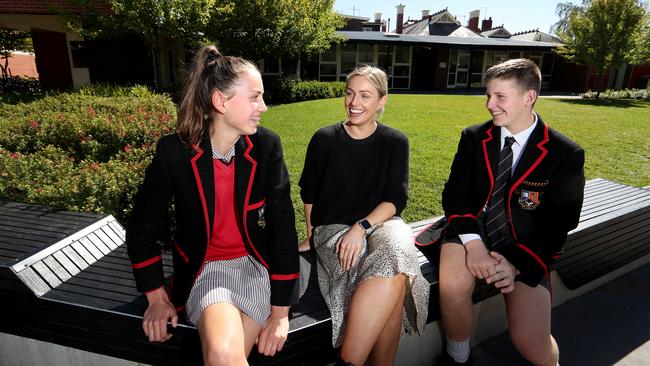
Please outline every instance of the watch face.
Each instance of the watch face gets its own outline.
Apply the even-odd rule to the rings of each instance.
[[[370,229],[371,227],[370,222],[369,224],[368,220],[364,219],[365,220],[361,220],[358,222],[361,227],[366,231]]]

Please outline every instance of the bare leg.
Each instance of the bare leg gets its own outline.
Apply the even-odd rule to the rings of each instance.
[[[557,344],[550,332],[551,322],[551,301],[549,291],[540,285],[534,288],[526,285],[521,282],[515,282],[515,288],[511,293],[505,294],[508,321],[511,339],[515,346],[524,357],[534,364],[546,366],[554,366],[558,363],[559,353]]]
[[[202,313],[198,321],[198,329],[201,341],[204,360],[205,365],[248,365],[247,360],[247,353],[252,345],[247,349],[251,336],[254,341],[261,328],[258,324],[256,330],[248,322],[244,323],[241,313],[233,304],[219,303],[208,306]]]
[[[440,308],[443,324],[447,338],[456,341],[463,341],[469,338],[474,321],[474,312],[471,297],[475,284],[475,279],[468,270],[466,264],[466,252],[464,246],[454,243],[444,243],[441,248],[439,276]]]
[[[400,297],[388,321],[372,349],[369,356],[370,365],[377,366],[387,365],[385,366],[393,365],[399,344],[399,340],[401,333],[404,308],[404,299],[406,291],[406,277],[403,275],[399,275],[404,277],[405,284]]]
[[[345,330],[344,341],[341,352],[341,357],[346,361],[360,366],[364,364],[370,352],[377,341],[382,331],[386,326],[398,303],[404,300],[405,276],[401,274],[391,278],[375,277],[362,282],[354,292],[349,308]]]

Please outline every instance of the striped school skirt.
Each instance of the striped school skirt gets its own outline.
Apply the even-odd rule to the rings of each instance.
[[[187,318],[192,324],[196,325],[201,314],[208,306],[217,303],[227,303],[231,304],[262,326],[271,313],[270,296],[270,281],[268,272],[260,263],[250,256],[245,256],[235,259],[206,262],[190,293],[186,306]]]

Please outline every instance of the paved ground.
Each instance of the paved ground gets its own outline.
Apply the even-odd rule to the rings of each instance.
[[[650,366],[650,264],[614,280],[581,297],[569,301],[553,310],[552,317],[552,331],[560,347],[560,365],[565,366],[603,366],[607,365],[628,366]],[[500,366],[529,365],[515,350],[506,334],[502,335],[473,348],[476,365],[496,365]]]

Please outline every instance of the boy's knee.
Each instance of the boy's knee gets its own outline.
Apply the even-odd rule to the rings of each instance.
[[[474,279],[467,278],[459,276],[454,276],[456,277],[447,278],[443,281],[439,282],[439,289],[441,300],[446,301],[461,301],[470,298],[473,292],[474,286]]]

